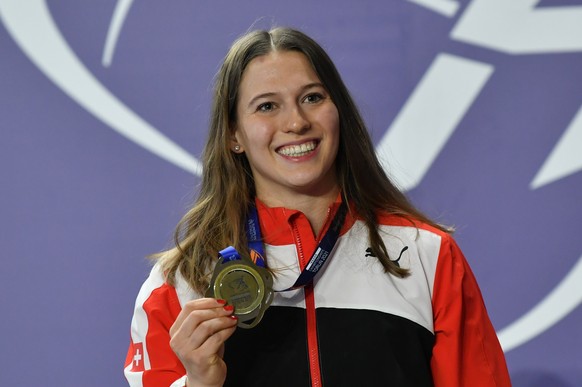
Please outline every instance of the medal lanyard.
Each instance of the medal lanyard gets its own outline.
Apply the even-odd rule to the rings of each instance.
[[[318,245],[314,253],[292,287],[280,291],[285,291],[297,289],[305,286],[310,283],[323,266],[330,256],[333,249],[337,241],[347,213],[347,205],[343,201],[335,215],[329,228]],[[257,266],[265,267],[265,256],[257,210],[255,206],[252,206],[246,224],[246,231],[251,257]],[[240,259],[238,252],[232,246],[223,250],[219,254],[224,258],[224,262],[233,260]]]

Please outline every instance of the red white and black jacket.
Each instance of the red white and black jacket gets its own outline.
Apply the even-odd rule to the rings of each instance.
[[[370,249],[368,233],[364,223],[348,214],[332,256],[310,285],[302,289],[277,293],[271,306],[258,326],[250,330],[238,329],[226,343],[225,360],[228,368],[225,386],[415,386],[459,387],[511,386],[508,371],[496,334],[487,314],[478,285],[462,253],[450,235],[427,225],[415,224],[401,217],[379,214],[380,232],[391,258],[396,258],[407,247],[397,264],[410,270],[411,276],[402,279],[386,273]],[[125,375],[131,386],[184,386],[185,370],[169,346],[169,330],[185,302],[199,297],[178,274],[176,287],[167,284],[159,267],[155,266],[138,294],[131,329],[131,341],[125,365]],[[293,285],[330,223],[330,219],[319,236],[315,236],[305,215],[298,211],[281,208],[269,208],[257,201],[268,266],[276,272],[274,290],[286,289]],[[329,212],[329,219],[337,210],[339,203],[334,203]]]

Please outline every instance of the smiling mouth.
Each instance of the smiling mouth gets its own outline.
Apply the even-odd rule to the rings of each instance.
[[[282,147],[276,151],[283,156],[294,157],[300,157],[305,155],[313,151],[317,146],[317,141],[311,141],[298,145],[292,145]]]

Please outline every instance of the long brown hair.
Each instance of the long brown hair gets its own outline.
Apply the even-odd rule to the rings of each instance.
[[[216,77],[209,133],[203,156],[203,172],[199,195],[194,205],[179,222],[175,234],[175,248],[156,255],[166,273],[168,282],[173,284],[178,270],[188,283],[202,294],[208,285],[208,275],[219,250],[232,245],[243,254],[248,255],[244,224],[249,206],[255,199],[255,186],[249,163],[245,155],[232,152],[230,148],[234,125],[236,121],[236,107],[240,83],[244,70],[254,58],[276,51],[298,51],[306,56],[338,109],[340,121],[340,141],[336,164],[338,181],[344,201],[349,201],[368,228],[372,250],[388,273],[401,277],[408,275],[408,271],[399,267],[391,261],[378,229],[377,216],[379,210],[406,217],[412,222],[418,221],[430,224],[442,230],[448,231],[432,221],[415,208],[406,197],[388,178],[377,157],[370,136],[357,108],[332,61],[320,45],[302,32],[289,28],[276,28],[269,31],[254,31],[246,34],[234,42],[225,59]]]

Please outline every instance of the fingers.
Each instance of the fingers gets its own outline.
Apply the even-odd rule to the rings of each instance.
[[[218,354],[221,358],[225,342],[236,330],[237,319],[233,316],[228,316],[227,321],[223,324],[218,324],[213,327],[208,327],[209,330],[206,333],[206,339],[201,342],[199,349],[202,353],[207,353]],[[195,339],[192,335],[192,343],[196,340],[200,340],[199,338]]]
[[[228,307],[221,307],[207,310],[196,310],[191,312],[183,321],[181,325],[176,331],[173,337],[183,342],[187,342],[192,348],[198,348],[208,339],[213,335],[218,334],[218,338],[222,338],[219,331],[235,326],[237,322],[236,318],[232,314],[232,308]]]
[[[193,329],[189,328],[191,321],[185,320],[183,332],[178,331],[177,334],[170,339],[170,346],[183,363],[188,364],[192,364],[197,369],[204,368],[217,360],[220,350],[224,343],[234,332],[236,328],[236,320],[228,316],[221,317],[205,320],[198,324]],[[191,332],[189,336],[186,335]]]
[[[233,311],[232,306],[225,306],[225,301],[207,298],[187,302],[170,330],[170,346],[184,365],[190,378],[200,381],[219,381],[224,379],[226,372],[226,367],[222,359],[225,341],[236,331],[237,318],[232,315]]]
[[[175,331],[181,327],[185,319],[194,311],[201,310],[220,309],[224,307],[226,302],[223,300],[219,300],[212,298],[202,298],[187,302],[184,306],[182,310],[176,319],[169,332],[172,337],[175,333]]]

